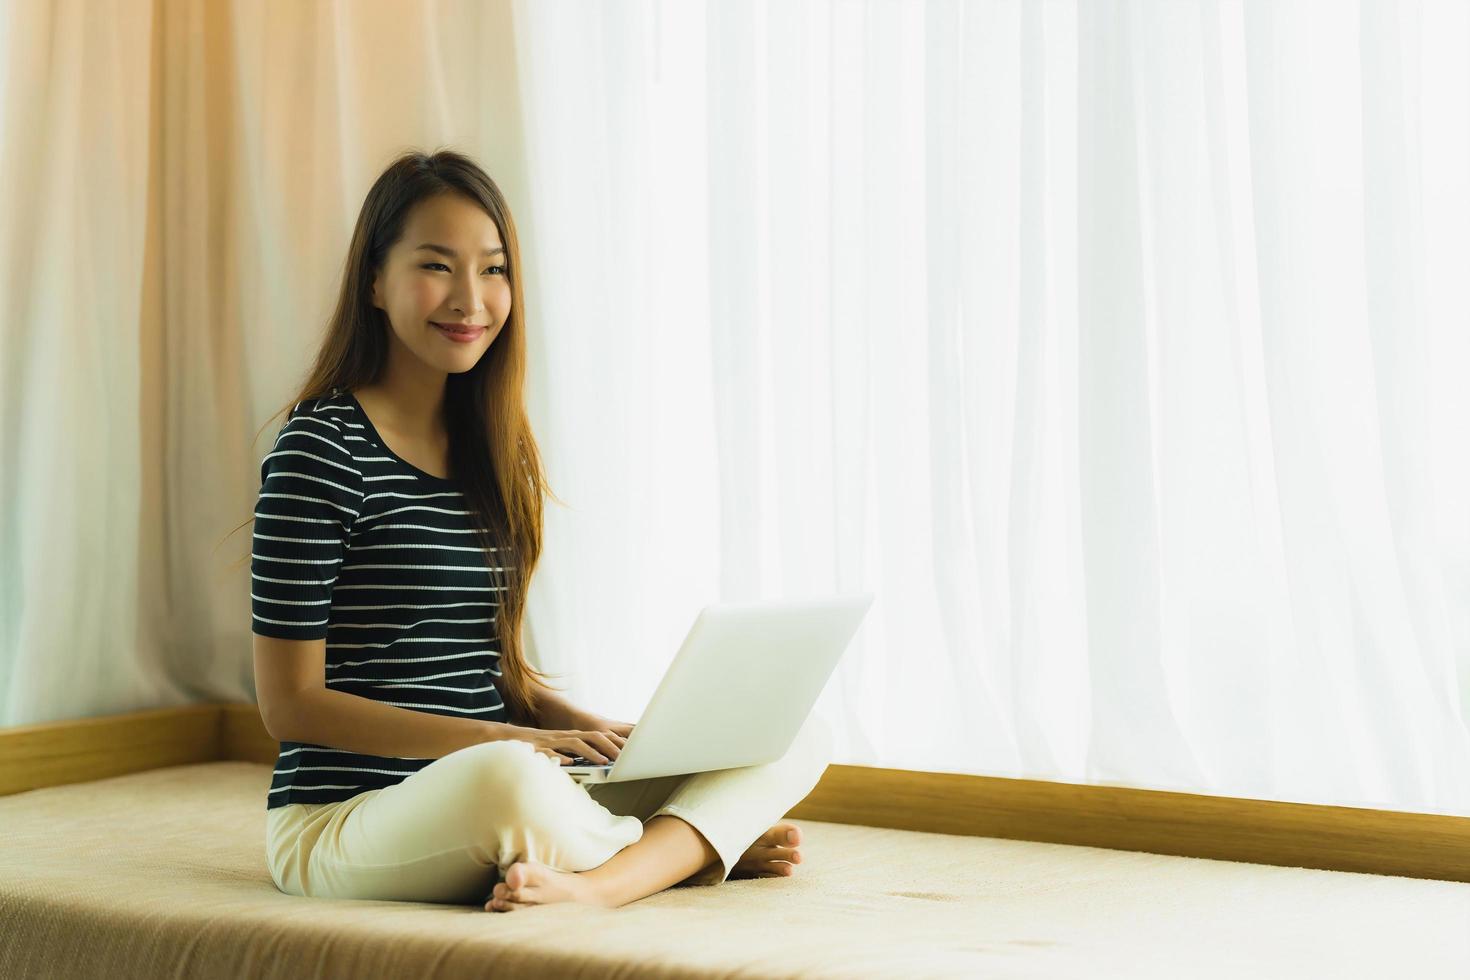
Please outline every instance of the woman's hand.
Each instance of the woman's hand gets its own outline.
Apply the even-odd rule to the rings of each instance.
[[[589,712],[572,711],[561,719],[568,727],[553,729],[516,727],[512,737],[529,742],[538,751],[563,765],[570,764],[573,757],[580,756],[602,764],[616,759],[634,725],[629,723],[615,722]]]
[[[617,757],[633,728],[634,724],[613,721],[597,714],[573,708],[569,713],[572,728],[594,733],[605,737],[616,749],[610,756],[603,752],[605,759],[593,761],[611,761]]]

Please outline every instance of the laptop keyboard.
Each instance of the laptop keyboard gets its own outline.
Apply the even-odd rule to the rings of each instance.
[[[606,767],[611,767],[612,762],[602,763],[581,756],[577,756],[572,759],[570,766]]]

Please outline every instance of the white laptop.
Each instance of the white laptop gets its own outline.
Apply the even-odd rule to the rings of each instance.
[[[612,782],[756,765],[773,761],[787,752],[874,599],[872,592],[814,598],[723,603],[706,606],[699,614],[643,713],[614,762],[598,765],[578,757],[562,769],[580,783]]]

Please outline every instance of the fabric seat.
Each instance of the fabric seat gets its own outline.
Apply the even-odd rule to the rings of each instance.
[[[1291,868],[999,839],[955,836],[801,820],[804,861],[792,878],[733,881],[713,887],[676,887],[615,911],[565,904],[499,914],[468,906],[302,899],[277,892],[265,867],[263,841],[268,764],[224,761],[173,767],[0,797],[0,978],[315,977],[1008,977],[1456,977],[1470,977],[1470,884]]]

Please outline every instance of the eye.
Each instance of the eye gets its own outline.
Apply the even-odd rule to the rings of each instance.
[[[421,268],[428,269],[436,267],[445,269],[447,272],[447,267],[442,263],[432,262],[421,265]],[[487,269],[500,269],[500,274],[504,274],[507,266],[501,265],[492,266]]]

